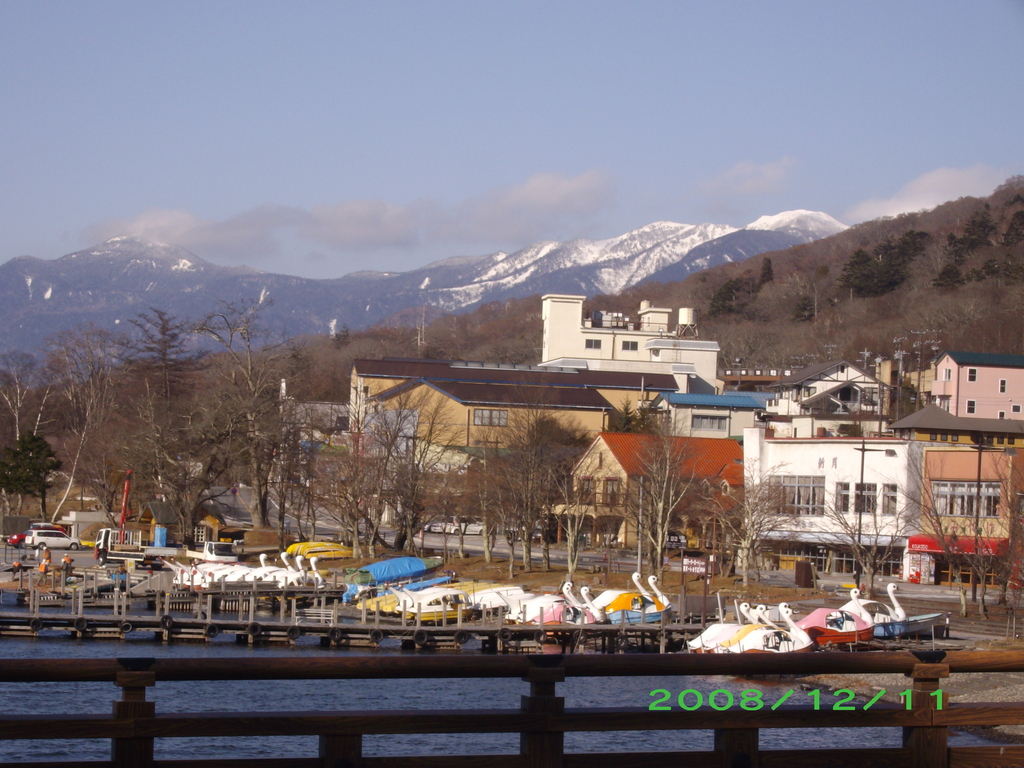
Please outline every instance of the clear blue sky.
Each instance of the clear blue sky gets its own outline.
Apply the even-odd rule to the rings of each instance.
[[[211,261],[314,277],[334,277],[359,269],[405,270],[448,256],[515,250],[537,240],[612,236],[656,220],[743,225],[762,215],[800,208],[825,211],[846,223],[927,207],[967,194],[986,194],[1010,175],[1024,173],[1024,0],[865,2],[476,2],[48,2],[0,2],[0,262],[23,254],[53,259],[121,233],[178,244]]]

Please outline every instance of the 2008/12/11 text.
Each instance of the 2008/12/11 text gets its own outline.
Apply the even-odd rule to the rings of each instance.
[[[757,711],[769,705],[763,699],[763,692],[756,689],[741,690],[738,700],[732,690],[718,689],[707,694],[706,704],[713,709],[723,711],[736,707],[748,711]],[[868,710],[886,694],[886,689],[881,689],[868,701],[862,707],[858,707],[854,701],[856,693],[849,689],[839,689],[833,693],[837,698],[830,709],[836,711]],[[705,695],[700,691],[693,689],[685,689],[675,697],[679,707],[687,712],[696,710],[705,705]],[[668,711],[672,709],[672,693],[665,689],[657,689],[650,692],[650,697],[657,697],[649,706],[649,711]],[[822,710],[821,691],[811,690],[804,693],[812,700],[814,711]],[[788,689],[784,695],[769,706],[771,710],[776,710],[796,693],[793,689]],[[913,690],[904,690],[897,695],[904,700],[907,711],[912,709]],[[939,689],[928,694],[936,699],[936,710],[943,710],[943,691]],[[827,702],[824,709],[829,709]]]

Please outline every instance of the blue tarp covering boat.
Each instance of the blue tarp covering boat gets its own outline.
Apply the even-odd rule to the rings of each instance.
[[[424,559],[413,557],[399,557],[373,563],[362,568],[350,570],[344,580],[348,583],[368,586],[414,579],[428,574],[438,569],[444,562],[439,558],[430,558]]]

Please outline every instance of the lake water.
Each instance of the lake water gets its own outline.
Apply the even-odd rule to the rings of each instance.
[[[369,680],[184,683],[161,682],[146,692],[160,713],[219,711],[363,711],[379,709],[517,709],[528,685],[518,679],[456,680]],[[122,641],[71,641],[61,632],[49,637],[0,639],[0,657],[11,659],[150,657],[169,658],[247,658],[401,654],[399,649],[336,651],[322,648],[310,637],[293,647],[246,647],[222,637],[207,645],[164,645],[152,641],[149,632]],[[649,706],[653,689],[672,691],[672,708],[678,708],[674,695],[689,688],[707,693],[720,689],[733,691],[738,702],[740,690],[761,689],[765,702],[773,702],[787,690],[799,687],[798,681],[754,682],[728,677],[571,678],[557,687],[568,707]],[[112,683],[0,684],[0,698],[7,713],[42,714],[107,714],[120,692]],[[279,756],[311,757],[317,755],[317,737],[268,737],[244,739],[157,739],[157,759],[236,758]],[[364,737],[365,755],[518,753],[518,734],[456,736],[420,735]],[[712,750],[712,731],[666,731],[662,732],[605,732],[565,734],[567,752]],[[863,747],[900,747],[901,728],[869,729],[763,729],[760,736],[762,749]],[[55,742],[0,741],[0,761],[109,759],[110,742],[98,739]],[[991,745],[974,735],[953,734],[950,746]],[[807,700],[807,694],[799,690],[789,701]],[[833,698],[823,693],[821,706],[830,708]]]

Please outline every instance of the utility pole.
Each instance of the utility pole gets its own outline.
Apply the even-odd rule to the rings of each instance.
[[[910,334],[918,337],[918,340],[913,343],[913,348],[917,350],[917,378],[915,402],[917,411],[922,408],[921,399],[921,379],[923,363],[923,354],[925,346],[933,346],[938,343],[937,339],[932,339],[924,340],[923,337],[936,335],[939,331],[932,329],[918,331],[910,331]]]

